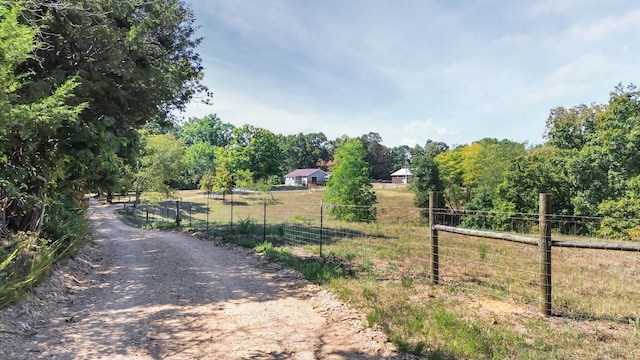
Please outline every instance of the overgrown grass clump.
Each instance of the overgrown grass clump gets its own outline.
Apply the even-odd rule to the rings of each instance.
[[[78,245],[76,242],[67,242],[63,239],[53,242],[40,238],[36,234],[22,233],[9,234],[2,242],[0,253],[0,308],[5,306],[20,298],[23,294],[44,280],[49,274],[54,263],[74,252]]]
[[[0,232],[0,307],[3,307],[19,299],[28,291],[47,278],[55,262],[70,255],[88,241],[90,229],[83,206],[73,207],[59,197],[50,197],[45,225],[42,232],[18,232],[4,231]]]

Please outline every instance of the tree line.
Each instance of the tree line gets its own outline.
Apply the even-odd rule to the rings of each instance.
[[[559,107],[552,109],[546,122],[543,144],[534,146],[507,140],[483,139],[429,156],[419,157],[413,160],[419,179],[414,187],[416,191],[415,204],[425,208],[428,204],[428,191],[442,191],[445,195],[446,206],[453,211],[486,211],[498,216],[481,219],[470,217],[467,225],[504,229],[511,216],[520,213],[536,213],[538,209],[538,193],[551,193],[553,214],[566,216],[603,217],[601,224],[593,228],[572,229],[578,233],[592,231],[602,236],[623,239],[640,240],[640,181],[640,93],[634,84],[624,86],[620,84],[611,93],[607,104],[578,105],[569,108]]]
[[[640,239],[640,225],[630,219],[640,218],[640,110],[639,93],[634,85],[619,85],[611,92],[608,104],[579,105],[570,108],[560,107],[552,109],[546,122],[543,144],[535,145],[503,139],[484,138],[471,143],[452,147],[443,142],[427,140],[424,145],[385,147],[379,134],[373,132],[351,139],[345,135],[330,141],[322,132],[308,134],[282,135],[248,125],[237,127],[224,122],[215,115],[192,119],[163,133],[143,133],[143,142],[148,142],[142,157],[141,170],[163,163],[152,154],[170,159],[176,164],[172,175],[163,178],[159,173],[145,177],[160,182],[154,189],[169,186],[229,192],[235,185],[264,190],[282,182],[284,174],[297,168],[320,168],[333,171],[337,153],[351,161],[354,156],[366,164],[366,172],[360,173],[360,164],[344,166],[353,178],[389,179],[391,172],[403,167],[411,168],[416,179],[410,188],[415,192],[414,205],[427,208],[430,190],[444,193],[442,206],[455,212],[484,211],[494,215],[489,217],[468,217],[465,226],[505,229],[515,214],[538,212],[538,193],[551,193],[553,214],[569,216],[604,216],[603,224],[596,231],[604,236],[627,239]],[[375,193],[359,180],[353,189],[345,189],[344,183],[350,175],[339,173],[345,178],[333,186],[341,190],[328,191],[328,198],[342,193],[341,203],[368,207],[362,215],[354,211],[342,217],[375,220]],[[356,139],[360,145],[346,145]],[[592,231],[585,228],[577,231]]]
[[[176,188],[203,188],[225,192],[235,185],[264,189],[281,182],[284,174],[296,168],[334,168],[341,147],[356,140],[360,145],[351,148],[366,165],[366,179],[389,179],[391,172],[406,166],[413,169],[419,180],[413,184],[416,206],[425,206],[428,190],[444,191],[445,206],[453,210],[479,210],[512,213],[536,211],[537,193],[552,193],[554,213],[570,215],[602,215],[609,219],[640,218],[639,94],[634,85],[615,87],[607,103],[552,109],[545,128],[543,144],[534,146],[509,140],[485,139],[454,147],[442,142],[427,140],[424,145],[387,147],[374,131],[352,139],[345,135],[331,140],[321,133],[282,135],[250,125],[236,126],[223,122],[215,114],[178,123],[174,114],[195,98],[208,102],[212,94],[202,85],[203,67],[196,49],[201,40],[195,36],[193,12],[180,0],[141,1],[13,0],[0,3],[0,203],[2,235],[9,231],[39,231],[47,239],[66,238],[81,226],[83,194],[93,191],[110,194],[126,191],[167,193]],[[610,236],[639,238],[640,229],[628,221],[606,220]]]
[[[350,140],[358,139],[363,147],[368,179],[389,180],[392,172],[411,163],[411,158],[424,154],[431,154],[448,148],[446,144],[429,141],[423,147],[417,144],[413,147],[401,146],[390,148],[382,144],[382,137],[373,131],[353,139],[346,135],[331,140],[322,132],[288,135],[276,134],[268,130],[250,125],[236,126],[222,121],[215,113],[201,118],[191,118],[170,128],[147,128],[140,131],[143,147],[142,156],[137,168],[123,169],[124,173],[129,171],[134,177],[123,177],[119,189],[108,189],[112,191],[126,191],[134,186],[142,190],[169,191],[173,188],[193,189],[197,188],[219,191],[227,189],[232,177],[235,182],[249,188],[266,188],[283,182],[283,176],[296,169],[307,168],[318,168],[328,171],[335,165],[335,152]]]

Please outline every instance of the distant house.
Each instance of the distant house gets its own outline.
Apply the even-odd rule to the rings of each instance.
[[[408,184],[412,182],[412,174],[411,169],[407,168],[402,168],[391,174],[392,183],[401,184]]]
[[[297,169],[285,175],[285,185],[300,185],[312,187],[325,185],[327,179],[331,174],[320,169]]]

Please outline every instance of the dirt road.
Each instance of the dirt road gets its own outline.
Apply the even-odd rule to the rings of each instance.
[[[248,250],[218,244],[179,234],[133,228],[118,220],[112,207],[93,204],[90,209],[92,222],[95,229],[95,243],[55,271],[50,280],[37,289],[28,299],[1,312],[4,329],[13,332],[0,334],[0,359],[400,359],[379,330],[367,329],[362,315],[337,301],[328,293],[302,279],[293,271],[259,258]]]

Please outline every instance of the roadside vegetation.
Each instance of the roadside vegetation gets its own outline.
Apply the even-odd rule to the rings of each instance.
[[[173,111],[182,109],[198,93],[207,101],[209,91],[199,83],[203,75],[199,56],[194,50],[200,40],[194,37],[193,14],[179,1],[146,2],[114,1],[109,2],[69,0],[64,2],[33,0],[0,1],[0,307],[17,299],[48,275],[54,262],[72,253],[88,239],[85,193],[109,193],[125,184],[133,189],[136,183],[143,183],[144,173],[134,177],[132,169],[138,170],[142,127],[160,127],[171,122]]]
[[[584,271],[581,281],[613,266],[627,271],[610,278],[610,294],[600,280],[573,292],[570,280],[561,283],[568,295],[560,300],[560,308],[577,313],[565,318],[542,318],[528,310],[532,304],[514,305],[506,301],[470,296],[466,287],[429,287],[420,260],[414,257],[422,244],[408,240],[388,247],[353,237],[336,238],[322,250],[299,245],[294,252],[282,243],[285,229],[276,224],[287,218],[303,229],[314,228],[321,199],[331,204],[327,228],[347,228],[357,235],[409,239],[424,227],[428,191],[443,191],[441,206],[454,214],[490,213],[487,217],[466,216],[462,226],[503,231],[519,214],[536,213],[538,193],[551,193],[553,214],[568,217],[575,226],[578,217],[603,217],[598,224],[556,228],[559,235],[592,236],[640,242],[640,91],[633,85],[614,87],[607,103],[552,108],[543,131],[544,142],[538,145],[488,138],[452,147],[440,141],[426,140],[423,145],[387,147],[377,132],[328,139],[323,132],[282,135],[247,124],[234,127],[213,114],[180,122],[174,115],[196,96],[208,103],[211,94],[201,83],[203,75],[192,11],[180,0],[145,2],[68,0],[65,5],[39,0],[11,0],[0,3],[0,307],[15,300],[47,276],[54,261],[71,254],[88,239],[85,194],[94,193],[113,199],[119,194],[133,193],[134,204],[155,203],[181,196],[176,189],[200,189],[221,194],[215,198],[201,198],[199,208],[210,208],[206,221],[227,240],[255,249],[302,272],[312,281],[322,284],[366,313],[371,325],[381,325],[399,349],[436,358],[500,358],[639,357],[638,318],[626,309],[637,299],[624,297],[622,278],[637,277],[634,259],[610,260],[585,251],[581,256],[563,253],[559,271],[567,278]],[[269,191],[283,181],[283,175],[297,168],[318,168],[335,173],[327,188],[288,193]],[[371,186],[370,179],[389,181],[392,172],[406,166],[418,177],[407,189],[393,193],[388,189]],[[583,309],[586,295],[600,300],[599,311],[613,316],[591,316]],[[269,229],[259,226],[260,211],[253,203],[268,205],[274,219]],[[489,259],[496,246],[488,242],[471,247],[480,260]],[[230,200],[236,204],[235,225],[226,227]],[[527,292],[534,285],[526,281],[510,285]],[[288,201],[306,204],[293,212],[284,206]],[[151,221],[144,226],[164,229],[173,225]],[[404,276],[388,277],[388,272],[408,268]],[[258,194],[234,195],[233,189],[253,190]],[[367,257],[351,249],[367,245]],[[381,272],[380,263],[392,264]],[[192,222],[182,228],[199,227]]]

